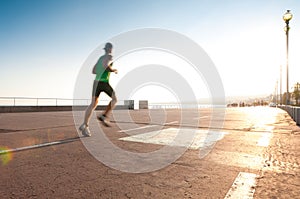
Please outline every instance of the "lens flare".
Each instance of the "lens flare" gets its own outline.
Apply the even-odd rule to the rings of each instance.
[[[11,160],[12,160],[13,156],[11,152],[9,152],[9,148],[5,146],[4,147],[0,147],[0,160],[3,166],[7,165]]]

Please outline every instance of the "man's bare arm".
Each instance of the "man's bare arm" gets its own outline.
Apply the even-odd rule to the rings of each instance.
[[[117,73],[117,69],[112,68],[113,63],[111,63],[106,69],[107,71]]]
[[[112,60],[112,56],[110,55],[108,55],[106,59],[103,60],[103,66],[107,69],[105,70],[109,72],[113,72],[117,73],[117,69],[112,68],[113,63]]]

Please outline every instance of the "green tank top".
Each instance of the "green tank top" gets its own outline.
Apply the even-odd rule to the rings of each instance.
[[[103,61],[104,56],[101,56],[98,61],[96,65],[96,76],[95,80],[103,82],[109,82],[110,72],[106,70],[106,67],[105,69],[102,63],[102,59]]]

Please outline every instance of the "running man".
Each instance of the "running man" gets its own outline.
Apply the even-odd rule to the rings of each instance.
[[[112,49],[113,47],[111,43],[106,43],[105,48],[104,46],[105,54],[101,56],[95,65],[93,69],[93,74],[97,74],[93,84],[92,99],[91,103],[88,107],[85,112],[84,122],[79,128],[79,129],[82,133],[83,136],[90,137],[91,133],[88,126],[91,115],[93,111],[97,107],[99,96],[101,92],[105,92],[107,95],[111,97],[111,100],[103,114],[97,117],[105,126],[109,127],[110,125],[109,120],[108,122],[108,117],[113,108],[115,107],[117,100],[115,93],[112,87],[110,86],[109,81],[110,73],[113,72],[117,75],[117,69],[113,69],[112,66],[113,65],[112,58]]]

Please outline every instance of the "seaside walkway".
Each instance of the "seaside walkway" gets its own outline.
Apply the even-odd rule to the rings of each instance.
[[[285,111],[277,108],[265,107],[246,107],[244,108],[226,108],[224,117],[216,118],[224,125],[215,128],[212,119],[212,110],[208,108],[200,109],[200,115],[189,114],[189,110],[172,109],[160,110],[114,110],[112,120],[112,127],[108,128],[93,120],[92,137],[88,138],[81,138],[76,130],[80,122],[74,119],[71,111],[45,112],[0,113],[0,198],[235,198],[239,197],[258,198],[297,198],[300,194],[300,129]],[[151,170],[174,154],[165,153],[157,158],[152,156],[143,159],[143,154],[150,154],[161,150],[166,146],[175,150],[186,146],[180,142],[172,143],[174,135],[195,132],[192,142],[184,152],[175,160],[158,169]],[[119,150],[141,155],[137,159],[131,160],[117,154]],[[111,161],[119,163],[110,165],[107,159],[102,162],[92,154],[93,150],[104,156],[109,155]],[[96,142],[101,132],[115,147],[115,150],[110,150],[104,141]],[[143,168],[139,168],[129,162],[139,160]],[[153,163],[146,166],[142,163],[148,161],[153,157]],[[190,117],[181,123],[183,115]]]

